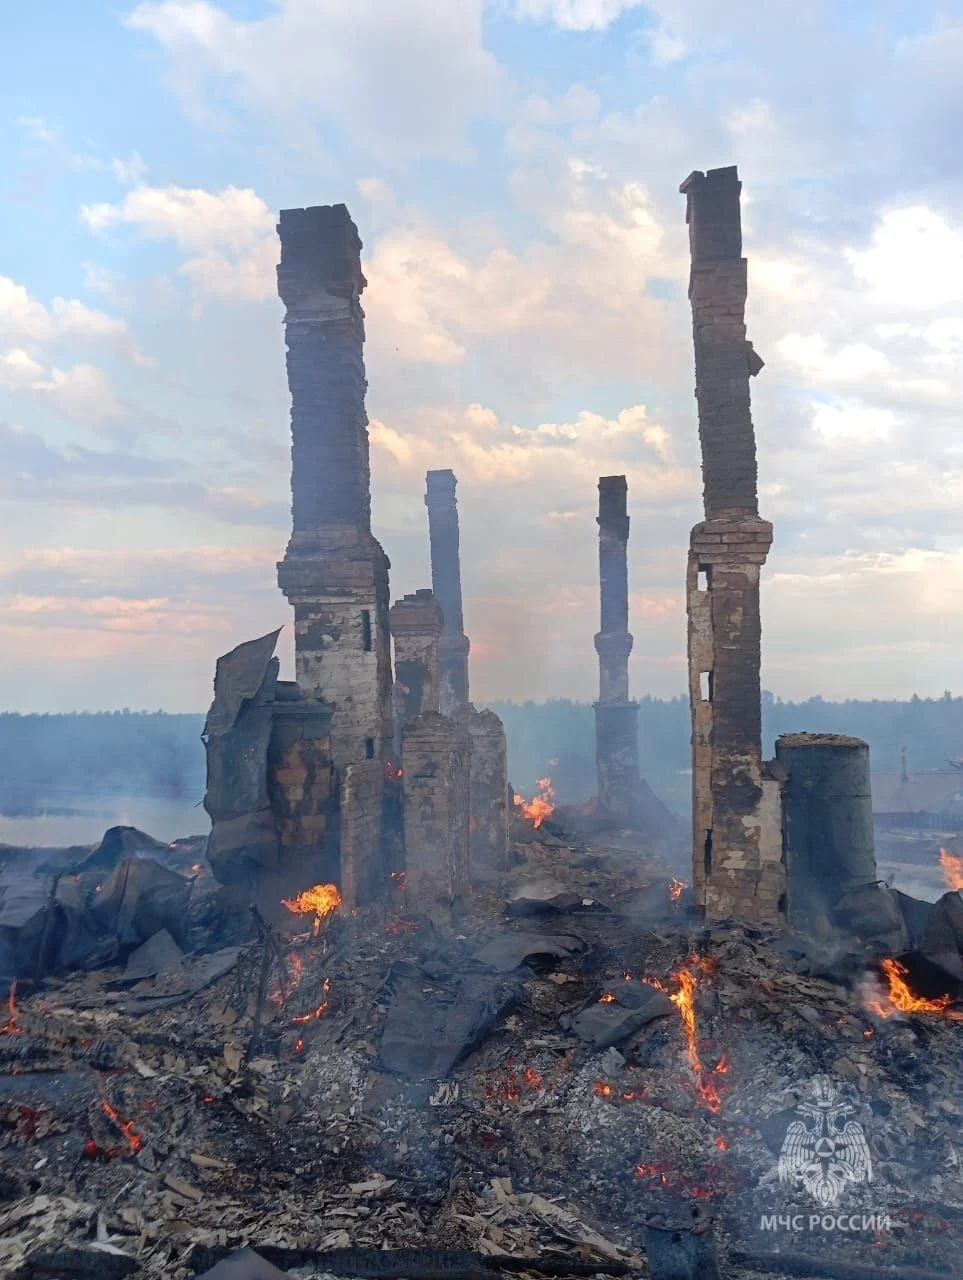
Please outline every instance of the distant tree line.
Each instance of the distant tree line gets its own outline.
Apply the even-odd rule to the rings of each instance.
[[[194,803],[204,794],[205,772],[201,715],[125,711],[36,715],[0,712],[0,808],[7,813],[31,813],[74,795],[138,794]],[[763,694],[763,745],[768,755],[778,734],[803,731],[845,732],[868,741],[874,771],[898,771],[903,746],[910,772],[944,769],[963,754],[963,698],[944,694],[943,698],[830,702],[818,697],[797,704]],[[544,703],[493,703],[507,728],[511,783],[529,795],[540,777],[550,776],[561,801],[590,799],[595,789],[594,714],[591,705],[558,698]],[[684,814],[690,805],[689,710],[686,697],[663,700],[647,697],[640,700],[639,731],[641,772],[670,807]]]

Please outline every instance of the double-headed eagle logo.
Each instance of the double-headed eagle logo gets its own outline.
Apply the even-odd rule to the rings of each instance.
[[[801,1102],[795,1110],[800,1119],[791,1121],[787,1129],[778,1160],[779,1182],[800,1185],[824,1208],[836,1202],[848,1183],[870,1182],[872,1178],[872,1161],[864,1132],[860,1124],[849,1117],[855,1108],[840,1098],[838,1091],[826,1076],[818,1076],[812,1082],[813,1102]]]

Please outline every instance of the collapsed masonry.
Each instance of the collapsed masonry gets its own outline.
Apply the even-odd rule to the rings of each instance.
[[[747,261],[742,255],[740,184],[735,166],[691,174],[679,188],[686,195],[691,259],[690,284],[705,517],[691,532],[686,583],[693,784],[693,888],[695,901],[709,919],[736,917],[775,922],[787,919],[807,927],[828,914],[847,891],[872,884],[876,880],[867,744],[841,735],[797,734],[780,738],[774,762],[762,759],[760,573],[772,543],[772,525],[758,514],[755,440],[750,408],[749,379],[764,367],[746,336]]]
[[[595,709],[598,814],[601,819],[639,828],[649,835],[666,835],[674,825],[673,817],[640,776],[638,741],[638,704],[629,698],[628,663],[634,640],[628,629],[628,588],[627,547],[630,521],[627,512],[627,480],[624,476],[599,477],[599,514],[600,630],[593,639],[599,660],[600,693]]]
[[[473,855],[481,873],[507,863],[509,814],[507,801],[506,754],[504,730],[491,712],[477,712],[467,701],[467,640],[462,633],[461,598],[453,475],[440,471],[446,496],[431,528],[434,578],[453,620],[447,631],[442,608],[431,591],[419,591],[389,607],[389,559],[371,531],[369,445],[365,399],[363,279],[358,232],[344,204],[280,212],[278,285],[285,313],[292,438],[292,534],[278,572],[278,584],[295,612],[295,682],[278,680],[277,631],[240,646],[218,660],[214,700],[204,730],[209,772],[204,804],[213,822],[208,853],[217,878],[236,890],[236,902],[254,902],[270,913],[282,899],[318,883],[337,883],[349,911],[379,898],[388,884],[386,815],[401,808],[407,881],[423,889],[425,900],[451,902],[469,886]],[[391,639],[395,644],[395,675],[392,679]]]

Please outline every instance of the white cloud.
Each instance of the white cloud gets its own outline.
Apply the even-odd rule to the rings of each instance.
[[[223,247],[241,251],[274,230],[274,218],[264,201],[252,190],[230,186],[217,193],[197,188],[140,186],[129,192],[119,204],[104,203],[82,206],[81,216],[91,229],[98,232],[120,225],[133,225],[144,235],[157,239],[173,239],[180,249],[192,251]]]
[[[190,255],[182,264],[179,272],[189,279],[198,295],[256,301],[272,296],[276,289],[275,267],[278,253],[275,235],[275,217],[264,202],[253,190],[228,187],[218,192],[172,186],[161,188],[142,186],[130,191],[119,204],[104,203],[82,207],[82,219],[97,233],[119,226],[131,226],[147,238],[172,241]]]
[[[0,276],[0,343],[11,343],[36,351],[51,344],[76,343],[96,346],[116,353],[139,364],[151,364],[150,360],[142,354],[130,334],[125,320],[88,307],[80,300],[55,297],[49,308],[32,297],[25,287],[6,277]]]
[[[102,370],[90,364],[77,364],[66,371],[53,367],[48,376],[33,383],[32,390],[44,394],[58,411],[67,419],[86,425],[98,427],[109,425],[125,417],[125,410],[112,393],[108,380]]]
[[[916,309],[958,305],[963,293],[963,234],[949,224],[942,215],[924,205],[890,210],[883,215],[873,233],[871,247],[861,250],[848,249],[846,253],[856,275],[869,286],[878,302],[894,307]]]
[[[386,4],[379,0],[279,0],[268,15],[244,21],[206,0],[162,0],[137,4],[126,20],[130,28],[150,34],[169,51],[175,87],[195,110],[210,77],[256,111],[284,121],[279,135],[295,146],[324,120],[333,118],[349,134],[392,164],[415,151],[447,152],[458,144],[465,119],[498,108],[499,68],[482,41],[482,0],[408,0],[403,4]]]
[[[867,442],[885,440],[891,433],[896,421],[895,415],[887,410],[870,408],[857,403],[844,405],[814,405],[812,425],[814,431],[829,442]]]
[[[32,387],[42,376],[44,367],[21,348],[14,348],[0,355],[0,387],[13,388]]]
[[[541,22],[550,22],[562,30],[581,31],[604,30],[625,13],[642,5],[645,0],[515,0],[514,13],[517,19]]]

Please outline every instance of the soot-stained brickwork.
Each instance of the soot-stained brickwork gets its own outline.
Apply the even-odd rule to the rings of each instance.
[[[468,891],[470,851],[469,836],[471,738],[466,724],[435,712],[427,712],[405,728],[402,737],[402,749],[405,864],[409,901],[449,905]]]
[[[442,609],[444,625],[439,645],[440,709],[443,714],[451,715],[469,703],[468,659],[470,644],[464,632],[460,562],[459,526],[456,495],[457,480],[452,470],[432,470],[427,473],[425,502],[428,512],[432,581],[432,590]]]
[[[282,211],[278,226],[282,249],[277,284],[284,305],[288,379],[291,396],[293,533],[278,571],[279,586],[294,608],[297,683],[302,695],[332,704],[331,747],[336,769],[366,758],[383,759],[392,739],[391,677],[388,620],[388,558],[371,532],[369,450],[365,405],[364,316],[359,299],[366,283],[360,265],[361,240],[344,204]]]
[[[785,911],[785,868],[782,859],[780,772],[763,764],[761,742],[761,637],[759,595],[760,572],[772,543],[772,526],[758,515],[755,441],[750,409],[749,381],[763,366],[746,337],[747,262],[742,256],[739,179],[735,167],[692,173],[680,187],[686,196],[691,258],[689,294],[692,307],[699,431],[703,463],[705,520],[692,529],[687,574],[688,649],[693,755],[693,883],[695,899],[710,920],[730,916],[767,920],[781,918]]]
[[[384,894],[386,872],[381,855],[382,837],[383,794],[385,785],[385,768],[380,760],[371,759],[355,762],[344,769],[341,779],[339,802],[340,834],[340,887],[345,910],[351,911],[368,905]]]
[[[432,591],[421,589],[392,604],[389,617],[391,634],[394,642],[394,687],[396,732],[400,734],[406,726],[426,711],[439,711],[439,643],[443,626],[442,611]]]

